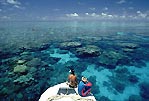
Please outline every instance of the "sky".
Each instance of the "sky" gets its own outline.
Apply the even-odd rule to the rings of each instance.
[[[71,19],[80,20],[97,20],[95,19],[102,20],[149,20],[149,0],[0,0],[0,21],[12,21],[16,20],[21,21],[30,21],[35,20],[39,21],[56,20],[73,20]]]

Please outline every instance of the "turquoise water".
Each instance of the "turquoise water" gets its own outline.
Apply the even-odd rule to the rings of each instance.
[[[76,72],[79,81],[82,76],[86,76],[89,81],[93,83],[92,92],[95,96],[98,101],[148,101],[149,99],[149,41],[149,23],[145,22],[112,22],[90,21],[56,21],[52,22],[6,22],[0,23],[0,71],[0,99],[5,100],[38,100],[41,94],[49,87],[67,80],[68,72],[70,68],[74,68]]]

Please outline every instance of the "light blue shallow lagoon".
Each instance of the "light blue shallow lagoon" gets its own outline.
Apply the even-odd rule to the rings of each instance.
[[[0,99],[3,101],[21,101],[22,99],[25,101],[37,101],[43,92],[48,88],[54,85],[59,83],[66,82],[69,74],[69,70],[72,68],[74,69],[78,79],[78,83],[80,81],[82,76],[87,77],[89,81],[93,84],[91,93],[92,92],[96,98],[97,101],[149,101],[149,22],[123,22],[121,21],[117,22],[111,21],[106,22],[100,21],[50,21],[48,22],[4,22],[0,23],[0,91]]]

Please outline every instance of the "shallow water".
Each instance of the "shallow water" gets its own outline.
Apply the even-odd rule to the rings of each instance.
[[[148,97],[149,89],[149,48],[149,23],[145,22],[112,22],[90,21],[52,21],[50,22],[6,22],[0,23],[0,70],[1,68],[0,77],[0,98],[3,100],[38,100],[41,94],[49,87],[61,82],[65,82],[67,79],[68,72],[70,68],[74,68],[78,77],[78,82],[82,76],[86,76],[93,84],[92,91],[98,101],[104,101],[102,100],[111,101],[137,101],[145,101],[149,100],[149,95]],[[78,42],[82,45],[79,46],[75,46],[74,43],[61,44],[65,42]],[[91,48],[87,45],[92,45],[92,48]],[[96,51],[94,53],[94,47]],[[91,53],[86,53],[89,51]]]

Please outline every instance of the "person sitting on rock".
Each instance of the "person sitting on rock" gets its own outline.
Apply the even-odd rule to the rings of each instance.
[[[76,88],[78,83],[77,80],[77,76],[75,74],[74,69],[72,69],[69,71],[70,73],[68,77],[68,83],[66,83],[70,86],[68,87],[75,88]]]
[[[89,95],[91,90],[92,83],[90,82],[88,82],[87,78],[83,77],[82,78],[82,82],[81,80],[78,86],[78,92],[80,96],[84,97]]]

